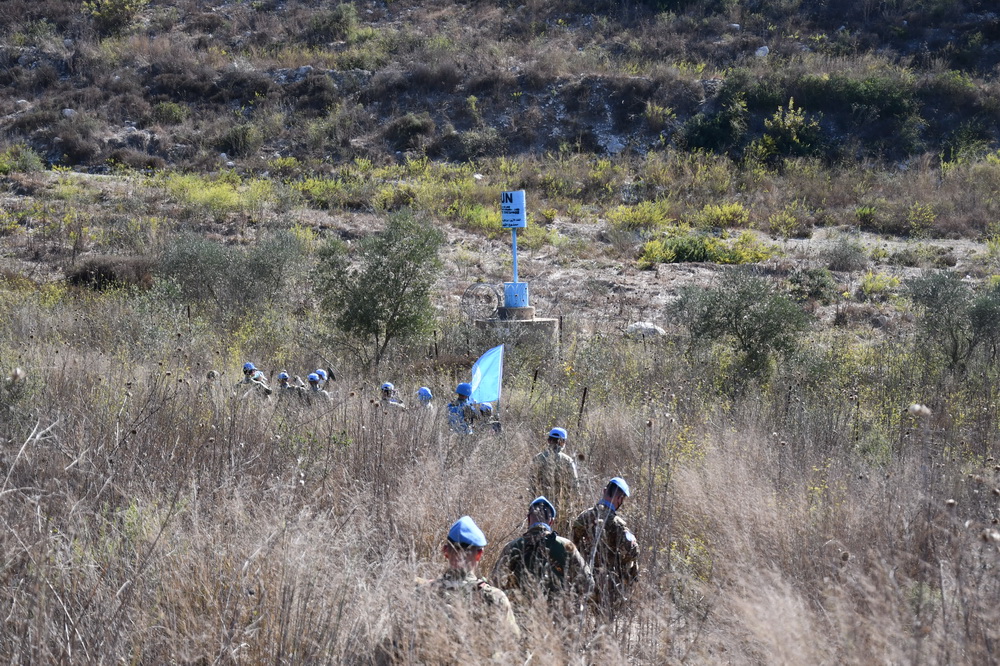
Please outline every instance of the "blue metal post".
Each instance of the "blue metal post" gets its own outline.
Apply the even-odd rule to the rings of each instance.
[[[513,281],[515,284],[518,283],[518,270],[517,247],[517,228],[512,228],[512,237],[513,259]]]

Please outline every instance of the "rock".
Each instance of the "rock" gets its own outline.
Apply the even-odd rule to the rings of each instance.
[[[760,47],[754,52],[757,57],[766,57],[769,53],[769,47],[765,45]]]
[[[636,322],[629,325],[626,329],[625,336],[631,338],[635,339],[644,338],[654,338],[666,336],[666,331],[661,327],[651,322]]]

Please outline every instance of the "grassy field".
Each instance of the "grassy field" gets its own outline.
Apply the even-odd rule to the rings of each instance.
[[[997,351],[1000,347],[1000,229],[996,17],[973,0],[902,3],[680,2],[483,4],[393,3],[59,1],[7,1],[0,10],[0,223],[0,608],[0,657],[11,663],[496,663],[985,664],[1000,662],[1000,483]],[[413,581],[443,572],[440,543],[455,518],[471,514],[489,538],[482,572],[524,527],[528,465],[552,426],[566,427],[586,493],[568,515],[592,505],[609,476],[625,476],[634,491],[622,510],[641,547],[641,579],[634,599],[611,625],[588,616],[554,622],[541,607],[517,609],[526,635],[519,642],[427,603]],[[411,213],[445,233],[433,286],[431,326],[394,340],[376,366],[357,354],[321,287],[331,239],[351,257],[395,215]],[[559,346],[509,338],[500,434],[460,438],[444,425],[443,403],[480,353],[497,343],[461,311],[461,295],[471,283],[509,280],[511,264],[497,203],[500,190],[526,189],[531,221],[521,238],[521,270],[540,314],[562,320]],[[274,375],[334,367],[333,403],[309,406],[234,389],[246,360]],[[438,413],[383,413],[376,392],[391,380],[409,403],[423,384],[437,395]],[[623,330],[641,318],[664,326],[664,337],[628,340]]]

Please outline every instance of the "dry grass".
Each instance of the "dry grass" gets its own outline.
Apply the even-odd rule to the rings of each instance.
[[[29,372],[20,394],[5,392],[0,497],[4,622],[2,652],[8,661],[176,663],[454,663],[471,660],[560,663],[748,663],[869,662],[988,663],[995,659],[998,544],[993,539],[998,502],[990,442],[976,455],[958,443],[988,424],[985,416],[960,426],[944,417],[952,411],[941,405],[926,424],[899,415],[899,444],[880,462],[854,448],[852,435],[863,416],[850,402],[838,406],[826,391],[776,377],[775,386],[727,399],[711,389],[712,373],[664,346],[601,341],[570,346],[535,379],[531,349],[512,353],[503,407],[505,433],[469,440],[450,434],[437,419],[414,412],[387,415],[371,401],[377,380],[347,366],[341,370],[332,407],[320,409],[233,393],[226,373],[214,387],[203,378],[207,368],[233,365],[214,353],[211,327],[171,330],[171,311],[150,311],[145,325],[128,327],[140,302],[105,294],[78,311],[68,296],[52,305],[4,292],[8,323],[0,347]],[[482,568],[487,572],[504,542],[520,533],[527,498],[523,472],[547,428],[558,423],[571,428],[570,453],[580,454],[585,498],[567,514],[584,509],[609,475],[625,475],[636,491],[623,510],[642,547],[642,583],[628,609],[610,626],[598,627],[592,618],[555,625],[542,608],[518,609],[527,636],[519,643],[459,616],[445,620],[413,583],[443,570],[438,547],[448,525],[460,514],[473,514],[491,541]],[[426,383],[445,396],[454,377],[402,359],[382,372],[406,388]],[[293,348],[286,360],[293,369],[317,363],[306,348]],[[582,386],[591,387],[589,406],[577,426]],[[898,381],[892,373],[868,378],[866,382]],[[900,390],[883,382],[887,401]]]

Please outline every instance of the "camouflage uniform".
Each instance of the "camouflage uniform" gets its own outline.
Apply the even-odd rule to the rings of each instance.
[[[628,529],[626,522],[616,512],[611,504],[604,499],[592,508],[585,510],[574,521],[572,534],[574,543],[587,560],[594,553],[592,571],[595,583],[593,600],[601,607],[610,612],[627,599],[629,590],[639,576],[638,560],[639,549],[634,536]],[[594,552],[594,538],[600,533],[600,544]]]
[[[551,500],[562,516],[570,516],[574,505],[579,507],[580,491],[576,465],[570,456],[553,448],[548,448],[534,457],[529,482],[529,496],[545,496]],[[569,524],[563,518],[554,523],[558,531],[568,532]]]
[[[514,616],[509,600],[504,592],[492,586],[484,579],[477,577],[474,573],[456,569],[449,569],[439,578],[430,582],[429,586],[445,600],[464,600],[473,617],[479,621],[484,621],[491,625],[498,621],[502,623],[516,636],[520,637],[520,629]]]
[[[332,397],[325,389],[310,387],[303,390],[303,394],[310,403],[327,404],[332,401]]]
[[[380,399],[380,406],[387,410],[392,409],[406,409],[405,402],[396,397],[384,397]]]
[[[590,571],[576,546],[569,540],[559,536],[546,523],[536,523],[530,527],[523,536],[508,543],[501,552],[490,577],[502,590],[516,590],[529,597],[541,592],[552,603],[557,603],[561,597],[571,601],[583,597],[592,586]]]
[[[271,394],[272,390],[267,384],[265,374],[256,368],[251,374],[245,374],[242,380],[241,380],[236,384],[236,388],[245,385],[250,385],[255,389],[267,395]]]
[[[479,411],[469,398],[459,398],[447,405],[448,413],[448,423],[452,430],[460,434],[472,434],[473,430],[473,424]]]

